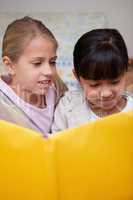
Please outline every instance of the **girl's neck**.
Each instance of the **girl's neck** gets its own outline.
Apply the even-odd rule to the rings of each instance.
[[[30,102],[29,103],[37,107],[42,109],[45,108],[46,108],[47,104],[46,103],[46,99],[45,95],[41,95],[31,94],[30,97]]]

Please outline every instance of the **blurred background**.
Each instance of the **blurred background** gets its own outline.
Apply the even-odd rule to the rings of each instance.
[[[118,29],[123,36],[127,45],[129,56],[131,58],[133,58],[133,21],[132,23],[133,15],[133,0],[66,0],[39,0],[35,1],[29,0],[0,0],[0,43],[2,40],[3,34],[7,25],[15,19],[27,15],[37,18],[42,20],[44,24],[48,26],[52,31],[55,35],[59,43],[59,48],[58,52],[59,56],[57,63],[59,72],[65,81],[71,88],[75,86],[75,81],[73,81],[73,76],[71,70],[73,66],[72,57],[73,48],[75,43],[77,39],[81,34],[94,28],[106,27]],[[0,71],[3,72],[3,69],[1,65]]]

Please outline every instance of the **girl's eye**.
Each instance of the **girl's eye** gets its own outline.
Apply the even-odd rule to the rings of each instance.
[[[99,85],[99,83],[94,83],[96,84],[90,84],[90,87],[98,87]]]
[[[110,83],[114,85],[119,83],[121,81],[119,80],[115,80]]]
[[[51,65],[55,66],[56,65],[56,61],[51,61],[50,64]]]
[[[41,65],[41,62],[37,62],[32,64],[35,66],[36,66],[36,67]]]

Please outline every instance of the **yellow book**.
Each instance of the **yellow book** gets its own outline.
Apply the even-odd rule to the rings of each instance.
[[[4,121],[0,121],[0,200],[133,200],[133,112],[129,112],[127,113],[121,113],[106,117],[102,119],[83,125],[82,126],[64,131],[51,136],[47,139],[43,138],[41,134],[33,131]]]

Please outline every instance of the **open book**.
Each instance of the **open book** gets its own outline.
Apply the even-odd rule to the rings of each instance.
[[[13,124],[2,121],[0,121],[0,199],[3,200],[133,200],[133,112],[121,113],[110,116],[97,121],[86,124],[79,127],[67,130],[56,134],[46,139],[42,137],[42,135],[31,130],[20,127]]]

